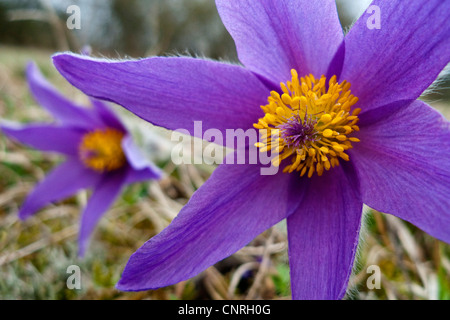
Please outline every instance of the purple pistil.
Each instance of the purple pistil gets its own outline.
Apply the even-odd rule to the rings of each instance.
[[[315,136],[315,124],[318,122],[306,114],[304,118],[297,114],[288,119],[285,123],[277,126],[278,129],[280,129],[280,135],[288,147],[293,148],[300,148],[308,142],[312,142],[316,141]]]

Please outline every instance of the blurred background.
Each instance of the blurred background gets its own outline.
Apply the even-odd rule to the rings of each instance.
[[[153,127],[119,107],[114,107],[128,125],[148,156],[165,171],[166,177],[162,181],[137,184],[128,187],[101,221],[95,232],[86,258],[78,260],[76,238],[80,213],[90,195],[88,191],[45,208],[25,222],[17,220],[17,211],[25,197],[50,169],[63,160],[60,156],[29,149],[0,135],[0,299],[290,299],[290,294],[285,225],[282,223],[260,235],[246,247],[191,280],[154,291],[133,293],[119,292],[114,287],[130,255],[147,240],[167,226],[196,189],[209,177],[215,167],[203,165],[173,165],[170,160],[170,132]],[[35,103],[28,91],[24,73],[26,62],[34,60],[48,79],[67,96],[78,102],[87,102],[86,97],[68,84],[51,65],[50,56],[57,51],[79,52],[88,45],[93,55],[115,58],[184,54],[237,62],[234,44],[220,20],[213,0],[0,0],[0,118],[21,122],[52,121],[51,117]],[[350,283],[347,299],[450,299],[450,246],[431,237],[404,221],[366,208],[364,229],[357,262]],[[431,92],[421,97],[450,118],[449,95],[449,77],[442,76]],[[342,25],[346,30],[365,9],[370,1],[337,0]],[[69,265],[79,265],[82,273],[82,286],[80,290],[69,290],[66,285]],[[370,290],[365,283],[370,275],[366,270],[369,265],[378,265],[382,273],[380,289]],[[81,9],[81,28],[70,30],[65,23],[71,14],[66,8],[75,4]]]

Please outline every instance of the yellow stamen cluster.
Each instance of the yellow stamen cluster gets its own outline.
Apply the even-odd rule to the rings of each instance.
[[[362,109],[357,108],[352,110],[352,106],[356,104],[358,100],[350,91],[351,84],[345,81],[339,84],[334,75],[327,83],[325,75],[318,79],[311,75],[299,78],[295,69],[291,70],[292,80],[281,84],[282,94],[272,91],[268,99],[268,104],[261,107],[265,114],[253,127],[262,130],[260,142],[254,145],[264,152],[271,150],[277,154],[272,160],[272,165],[279,166],[282,160],[291,158],[291,163],[284,168],[283,172],[300,172],[300,176],[308,175],[310,178],[316,171],[319,176],[326,170],[339,165],[339,158],[348,161],[349,157],[345,150],[352,148],[352,142],[359,142],[358,138],[349,136],[355,131],[359,131],[359,127],[355,124],[359,121],[358,115]]]
[[[79,147],[79,152],[81,160],[87,167],[99,172],[104,172],[116,170],[124,166],[126,162],[125,156],[121,146],[121,142],[124,134],[116,129],[109,128],[107,129],[101,129],[90,132],[84,135]]]

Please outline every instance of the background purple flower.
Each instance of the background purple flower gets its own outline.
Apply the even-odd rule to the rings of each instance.
[[[300,76],[312,73],[315,77],[336,75],[339,82],[346,80],[352,84],[352,93],[359,98],[357,107],[362,109],[357,137],[361,140],[349,153],[350,160],[327,172],[321,177],[299,178],[297,174],[280,173],[274,176],[261,176],[257,165],[220,165],[204,186],[197,191],[169,227],[143,245],[130,259],[117,288],[125,290],[145,290],[170,285],[189,278],[244,246],[255,236],[281,220],[287,217],[292,290],[294,299],[336,299],[344,296],[352,267],[358,240],[363,202],[378,210],[398,216],[414,224],[439,239],[450,242],[449,192],[450,164],[450,124],[423,102],[415,100],[433,81],[448,62],[450,54],[449,23],[450,3],[445,1],[374,1],[380,8],[383,23],[380,30],[368,30],[364,14],[345,37],[338,20],[334,1],[284,1],[216,0],[218,9],[224,23],[235,40],[240,60],[245,67],[192,58],[152,58],[135,61],[110,62],[68,54],[54,56],[55,67],[74,85],[89,95],[115,102],[154,124],[171,129],[192,129],[194,120],[203,121],[203,129],[248,129],[264,115],[259,106],[265,104],[271,90],[279,90],[278,83],[290,80],[290,69],[296,69]]]
[[[124,185],[146,180],[160,178],[161,174],[160,170],[148,161],[141,155],[130,134],[115,115],[111,112],[105,104],[98,100],[92,100],[93,108],[88,109],[77,105],[68,100],[59,93],[47,82],[34,64],[30,63],[27,68],[27,77],[31,92],[39,104],[50,112],[57,119],[56,123],[49,124],[45,123],[20,124],[7,122],[2,122],[2,131],[9,136],[23,143],[40,150],[60,153],[66,156],[66,161],[50,172],[44,180],[39,183],[26,199],[19,212],[19,217],[24,220],[49,203],[63,199],[72,195],[81,189],[92,188],[93,193],[82,215],[79,236],[79,255],[83,256],[87,247],[89,238],[98,221],[119,194]],[[95,147],[91,150],[86,149],[86,140],[105,139],[98,142],[106,144],[111,137],[111,133],[116,134],[115,139],[121,139],[110,143],[117,144],[115,153],[124,158],[117,161],[113,167],[95,167],[91,161],[95,160],[96,154],[86,154],[86,151],[96,153]]]

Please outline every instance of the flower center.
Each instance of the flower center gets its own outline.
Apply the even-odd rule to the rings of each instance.
[[[124,166],[126,162],[125,156],[121,146],[121,142],[124,134],[116,129],[109,128],[107,129],[99,129],[85,134],[79,146],[79,154],[82,161],[87,167],[99,172],[113,171]]]
[[[282,160],[290,158],[292,162],[284,168],[283,172],[300,172],[300,177],[306,174],[311,178],[315,171],[320,177],[325,170],[339,165],[339,158],[349,162],[349,157],[345,150],[352,149],[352,142],[360,142],[358,138],[349,136],[355,131],[359,131],[359,127],[355,124],[359,121],[358,115],[362,109],[356,108],[351,111],[353,105],[358,102],[358,98],[351,94],[350,88],[351,84],[345,81],[340,84],[336,82],[336,75],[330,79],[327,88],[325,75],[316,80],[313,75],[306,76],[299,79],[296,70],[291,69],[292,81],[281,83],[282,95],[272,90],[268,100],[268,104],[261,107],[265,114],[253,127],[261,130],[261,141],[254,145],[264,152],[271,150],[278,154],[272,159],[272,165],[279,166]]]

